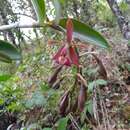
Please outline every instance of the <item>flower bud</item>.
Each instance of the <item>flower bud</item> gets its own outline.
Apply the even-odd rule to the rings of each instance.
[[[86,90],[86,86],[82,84],[80,88],[80,90],[78,98],[78,109],[82,112],[83,111],[86,100],[87,96]]]
[[[52,86],[53,89],[59,89],[60,88],[60,84],[64,78],[60,78],[62,79],[58,79]]]
[[[78,107],[78,98],[76,98],[74,105],[73,105],[71,110],[74,114],[75,113]]]
[[[48,80],[48,84],[51,86],[56,82],[58,73],[60,72],[63,66],[58,66],[55,71],[52,75],[53,76],[50,76]]]
[[[59,106],[60,110],[60,114],[64,116],[66,114],[66,110],[68,106],[69,102],[69,91],[66,91],[62,97],[60,101],[60,105]]]

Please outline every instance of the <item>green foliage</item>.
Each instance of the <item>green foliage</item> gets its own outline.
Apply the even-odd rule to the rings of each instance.
[[[86,42],[87,43],[91,43],[107,49],[111,48],[110,47],[108,43],[105,38],[96,31],[87,25],[79,21],[72,19],[72,20],[74,27],[74,37],[75,37]],[[65,29],[66,27],[66,23],[67,19],[61,19],[59,25]]]
[[[128,63],[126,63],[125,66],[128,71],[129,73],[130,71],[130,64]]]
[[[122,11],[124,12],[128,10],[129,9],[129,5],[124,1],[123,1],[121,2],[120,2],[119,6]]]
[[[89,114],[93,115],[93,103],[91,99],[87,101],[86,101],[84,109],[82,113],[81,114],[81,120],[83,123],[86,117],[86,112],[89,112]]]
[[[4,74],[6,75],[0,75],[0,82],[3,81],[8,81],[6,80],[10,79],[11,75]]]
[[[90,77],[96,75],[98,72],[98,67],[92,68],[90,65],[90,68],[88,68],[84,69],[84,73]]]
[[[93,115],[93,104],[92,100],[89,100],[86,102],[85,109],[87,111],[92,115]]]
[[[47,102],[45,107],[48,109],[49,107],[49,109],[53,110],[55,110],[53,109],[57,107],[60,96],[61,91],[60,93],[60,91],[56,91],[48,86],[47,84],[43,83],[43,85],[41,85],[41,90],[46,99]]]
[[[57,125],[58,125],[57,130],[66,130],[67,123],[69,118],[67,117],[59,119]]]
[[[114,16],[109,7],[107,2],[103,0],[99,2],[98,3],[96,9],[98,19],[99,23],[103,24],[104,25],[109,27],[113,27],[114,26],[116,22]]]
[[[59,0],[60,3],[63,4],[65,3],[65,0]]]
[[[108,82],[102,79],[98,79],[96,80],[95,80],[89,83],[88,86],[88,92],[92,92],[94,87],[96,87],[100,85],[106,85],[107,83]]]
[[[36,90],[38,91],[35,91],[32,95],[31,99],[26,99],[26,100],[25,104],[26,108],[30,108],[30,109],[36,106],[44,106],[47,102],[47,100],[42,93],[43,92]]]
[[[10,81],[7,82],[7,80],[5,83],[1,83],[0,86],[0,96],[1,100],[0,101],[0,105],[4,105],[5,106],[4,110],[13,111],[11,112],[18,111],[22,111],[23,109],[23,105],[22,105],[23,103],[21,102],[23,98],[24,93],[24,89],[17,86],[15,85],[17,84],[12,83],[12,85]]]
[[[42,130],[53,130],[50,128],[45,128]]]
[[[8,63],[12,62],[12,60],[21,60],[21,53],[19,52],[18,51],[14,46],[7,42],[2,40],[0,40],[0,60]]]
[[[34,8],[39,22],[42,23],[43,23],[46,15],[45,7],[45,3],[44,0],[31,0]]]

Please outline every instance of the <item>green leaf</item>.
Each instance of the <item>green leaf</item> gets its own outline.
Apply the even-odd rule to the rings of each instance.
[[[87,69],[83,71],[85,71],[85,74],[86,72],[88,76],[91,76],[96,75],[97,71],[98,73],[98,67],[94,68],[85,68]]]
[[[86,101],[84,109],[82,113],[81,114],[81,123],[83,123],[86,117],[86,112],[89,112],[92,116],[93,114],[93,103],[91,99],[87,101]]]
[[[87,43],[91,43],[95,45],[97,45],[106,49],[109,49],[110,47],[108,43],[104,37],[98,32],[93,29],[87,25],[81,22],[74,19],[72,19],[73,23],[74,29],[73,37],[77,38],[86,42]],[[65,29],[66,27],[66,25],[67,19],[63,18],[65,19],[61,19],[59,23],[59,25]]]
[[[97,79],[99,80],[96,80],[92,82],[91,81],[88,85],[88,92],[92,92],[94,87],[101,85],[106,85],[107,83],[108,82],[102,79]]]
[[[45,128],[42,130],[52,130],[52,128]]]
[[[11,76],[12,75],[0,75],[0,81],[7,81]]]
[[[36,13],[38,21],[41,23],[43,23],[46,15],[45,6],[45,1],[43,0],[31,0],[32,3]]]
[[[9,63],[13,60],[20,60],[21,58],[21,53],[19,52],[18,51],[15,47],[6,41],[0,40],[0,59],[1,61]]]
[[[92,116],[93,114],[93,104],[92,100],[88,100],[85,107],[86,107],[86,109]]]
[[[107,83],[108,82],[102,79],[98,79],[97,81],[96,79],[96,84],[99,85],[106,85]]]
[[[65,0],[59,0],[59,1],[63,6],[65,4]]]
[[[130,45],[130,40],[128,40],[128,45]]]
[[[12,61],[10,58],[2,54],[0,54],[0,61],[8,63],[11,63]]]
[[[69,118],[67,117],[59,119],[58,124],[57,130],[66,130],[67,123]]]
[[[3,105],[4,103],[4,99],[0,98],[0,105]]]
[[[53,2],[55,9],[55,15],[56,15],[55,19],[55,23],[58,24],[61,16],[61,8],[59,0],[53,0]]]
[[[92,92],[95,85],[95,81],[91,82],[88,84],[88,92]]]
[[[126,69],[130,72],[130,64],[128,63],[125,64]]]
[[[33,105],[40,106],[44,106],[46,103],[47,102],[45,97],[44,96],[41,91],[37,90],[39,91],[35,91],[32,96]]]

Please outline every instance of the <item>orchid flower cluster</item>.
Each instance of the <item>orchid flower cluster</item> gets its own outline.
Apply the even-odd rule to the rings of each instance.
[[[57,78],[60,71],[62,70],[63,66],[72,67],[70,66],[75,65],[77,68],[78,71],[80,67],[79,64],[79,57],[76,46],[72,41],[73,37],[73,24],[71,19],[68,19],[66,25],[66,40],[62,46],[59,49],[53,57],[53,59],[58,65],[58,67],[56,68],[54,73],[49,77],[48,82],[49,86],[53,88],[54,89],[58,89],[60,86],[60,84],[63,79],[64,78],[60,79]],[[63,116],[64,116],[68,113],[72,111],[74,112],[77,108],[81,111],[83,111],[84,106],[86,99],[86,87],[85,83],[81,82],[82,77],[81,79],[80,76],[74,81],[76,81],[80,82],[79,93],[78,98],[77,98],[75,103],[71,108],[67,108],[70,106],[69,103],[70,96],[71,90],[67,90],[63,95],[61,98],[59,105],[60,110],[60,114]],[[77,75],[78,77],[78,74]]]
[[[60,64],[61,65],[69,66],[74,65],[79,66],[79,62],[78,58],[79,60],[78,53],[76,51],[76,46],[72,43],[73,29],[73,24],[71,20],[72,19],[68,19],[66,25],[66,31],[67,29],[66,33],[67,37],[66,43],[65,41],[64,44],[53,57],[53,60],[57,62],[56,63]]]

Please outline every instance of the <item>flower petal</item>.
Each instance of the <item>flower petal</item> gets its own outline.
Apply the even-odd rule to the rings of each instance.
[[[77,66],[79,65],[79,58],[75,48],[73,47],[69,47],[69,53],[72,64],[73,64]]]
[[[65,46],[62,46],[54,56],[53,55],[53,60],[58,60],[61,55],[61,54],[65,48]]]
[[[70,43],[71,43],[72,39],[73,31],[73,24],[71,19],[68,19],[66,24],[67,36],[67,42]]]
[[[67,49],[66,46],[62,46],[58,51],[53,57],[53,61],[54,60],[59,64],[69,66],[71,66],[71,62],[68,57],[67,53]]]
[[[68,57],[64,56],[66,57],[60,56],[58,61],[60,61],[58,63],[62,65],[71,66],[71,62]]]
[[[65,61],[64,65],[69,66],[71,66],[71,62],[68,57],[66,57],[66,61]]]

